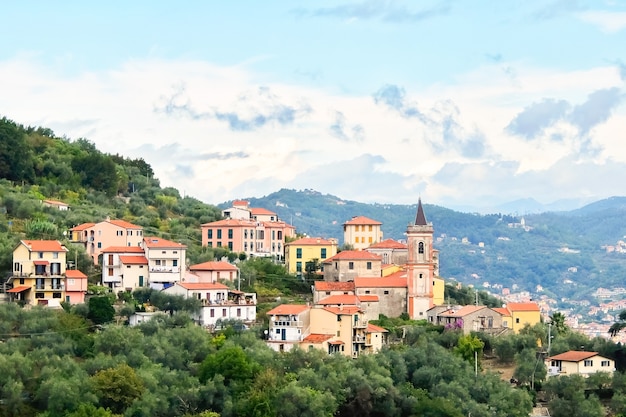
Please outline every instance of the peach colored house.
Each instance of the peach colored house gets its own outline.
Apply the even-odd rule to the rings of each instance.
[[[195,282],[208,282],[215,283],[221,280],[227,280],[233,282],[239,281],[239,268],[232,264],[222,261],[210,261],[189,266],[191,272],[198,280],[194,279]]]
[[[143,237],[143,228],[123,220],[112,220],[108,217],[106,220],[98,223],[87,223],[79,225],[70,229],[70,242],[84,245],[87,253],[93,258],[96,265],[99,263],[99,257],[103,249],[113,246],[141,246]]]
[[[149,276],[149,284],[151,288],[160,289],[166,288],[177,282],[181,281],[186,270],[186,245],[182,244],[158,237],[146,237],[143,241],[142,246],[145,252],[145,256],[148,262]]]
[[[257,221],[250,219],[225,219],[203,224],[201,228],[203,246],[228,248],[232,252],[244,252],[251,257],[273,257],[280,261],[284,260],[284,246],[286,237],[294,237],[296,228],[281,221]]]
[[[113,246],[104,249],[102,252],[102,284],[117,292],[122,291],[133,291],[135,288],[148,286],[149,280],[149,276],[148,261],[142,248],[134,246]]]
[[[323,272],[325,281],[339,281],[344,282],[352,280],[357,277],[381,277],[382,257],[365,251],[342,251],[325,260],[322,264]]]
[[[356,216],[343,224],[344,236],[344,244],[349,244],[356,250],[361,250],[365,249],[373,244],[381,242],[383,239],[383,233],[381,229],[382,223],[363,216]]]
[[[81,304],[85,302],[85,296],[88,286],[88,276],[78,270],[65,270],[65,301],[71,304]]]
[[[74,279],[70,293],[70,299],[66,299],[66,287],[69,281],[66,272],[66,258],[67,248],[58,241],[54,240],[21,240],[13,252],[13,271],[7,282],[11,288],[7,291],[13,301],[17,301],[32,305],[45,305],[53,307],[60,307],[62,301],[72,302],[81,297],[77,292],[86,291],[86,279],[80,271],[70,272],[69,277]]]
[[[333,281],[329,282],[325,281],[315,281],[313,288],[313,302],[316,303],[322,299],[332,296],[341,295],[346,295],[355,294],[355,286],[353,281],[347,282],[337,282]]]

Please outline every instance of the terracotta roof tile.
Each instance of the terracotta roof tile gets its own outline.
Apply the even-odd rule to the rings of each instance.
[[[344,315],[353,314],[357,312],[361,312],[362,311],[359,307],[350,305],[349,306],[337,307],[323,307],[323,309],[336,315]]]
[[[79,270],[66,270],[65,272],[65,276],[68,278],[79,279],[84,279],[88,276]]]
[[[337,243],[336,241],[332,241],[327,239],[325,239],[318,237],[308,237],[306,238],[302,238],[285,244],[285,246],[289,245],[290,246],[299,246],[314,245],[312,246],[321,245],[336,245]]]
[[[119,256],[121,263],[122,263],[126,265],[147,265],[148,261],[146,257],[144,256],[125,256],[121,255]]]
[[[192,265],[188,268],[193,271],[237,271],[238,269],[236,266],[224,261],[210,261],[208,262],[201,263],[199,264]]]
[[[492,308],[492,310],[493,310],[504,316],[510,316],[510,311],[505,308],[499,307],[495,308]]]
[[[382,225],[382,223],[364,216],[355,216],[350,220],[344,223],[344,225]]]
[[[528,303],[507,303],[506,306],[507,309],[512,312],[517,311],[540,311],[539,307],[536,303],[532,302]]]
[[[55,240],[22,240],[21,244],[25,245],[31,252],[67,252],[68,250],[59,241]]]
[[[157,237],[145,237],[143,240],[146,247],[151,248],[186,248],[186,245],[161,238]]]
[[[181,282],[177,282],[176,284],[188,290],[219,290],[228,289],[228,286],[218,283],[195,283]]]
[[[270,315],[292,315],[299,314],[312,307],[306,305],[286,304],[282,304],[272,309],[265,314]]]
[[[145,253],[144,249],[140,247],[136,246],[111,246],[102,250],[102,253]]]
[[[263,208],[250,208],[250,211],[252,215],[272,215],[276,216],[276,213],[267,209]]]
[[[225,219],[207,223],[202,224],[201,227],[255,227],[257,223],[251,220],[237,219],[233,219],[227,218],[229,219]]]
[[[486,308],[488,307],[484,306],[478,306],[468,305],[462,307],[459,309],[451,309],[444,312],[440,314],[441,316],[456,317],[463,317],[467,315]]]
[[[305,337],[302,341],[302,343],[308,343],[317,344],[322,343],[334,337],[334,335],[320,334],[314,334],[312,333]]]
[[[358,305],[360,300],[356,295],[347,295],[341,294],[343,295],[333,295],[320,300],[315,304],[319,305]]]
[[[388,332],[386,329],[372,324],[368,323],[367,327],[366,332],[373,333],[379,333]]]
[[[108,222],[117,226],[120,227],[127,229],[143,229],[142,226],[135,225],[129,222],[122,220],[109,220]]]
[[[366,251],[341,251],[335,255],[330,258],[328,258],[323,262],[326,263],[331,262],[337,260],[369,260],[382,261],[382,257],[371,253]]]
[[[84,223],[79,225],[78,225],[70,229],[72,231],[80,231],[88,229],[96,225],[94,224],[96,223]]]
[[[362,302],[377,302],[379,301],[379,297],[376,295],[358,295],[359,300]]]
[[[314,285],[315,291],[354,291],[355,287],[354,282],[335,282],[319,281],[315,281]]]
[[[392,239],[386,239],[381,242],[375,243],[369,246],[368,249],[408,249],[408,246],[405,244]]]
[[[598,352],[574,351],[568,351],[548,358],[545,360],[558,360],[570,362],[578,362],[592,357],[598,355]]]

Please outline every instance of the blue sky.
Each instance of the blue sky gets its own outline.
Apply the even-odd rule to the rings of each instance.
[[[25,1],[4,5],[0,49],[0,114],[25,125],[45,126],[72,139],[88,138],[102,151],[143,158],[152,165],[160,182],[214,205],[230,199],[263,196],[281,188],[312,189],[363,202],[414,203],[420,195],[425,202],[458,209],[488,209],[516,199],[533,198],[546,204],[563,199],[587,201],[623,194],[622,177],[626,167],[626,1],[390,1],[345,2],[249,1],[233,2],[204,2],[114,1],[101,3]]]

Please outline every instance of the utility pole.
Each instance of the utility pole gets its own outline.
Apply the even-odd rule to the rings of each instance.
[[[549,323],[548,324],[548,342],[547,355],[550,356],[551,342],[551,338],[552,338],[551,334],[551,330],[552,322],[551,322]]]

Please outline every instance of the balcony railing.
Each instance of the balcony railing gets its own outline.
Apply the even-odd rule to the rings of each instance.
[[[354,328],[366,328],[368,324],[368,321],[366,320],[359,320],[354,322]]]
[[[150,268],[150,272],[159,273],[179,273],[179,267],[173,267],[159,266],[155,266]]]
[[[45,285],[38,284],[36,285],[35,286],[35,290],[38,291],[64,291],[66,286],[62,285],[50,285],[52,284]]]

